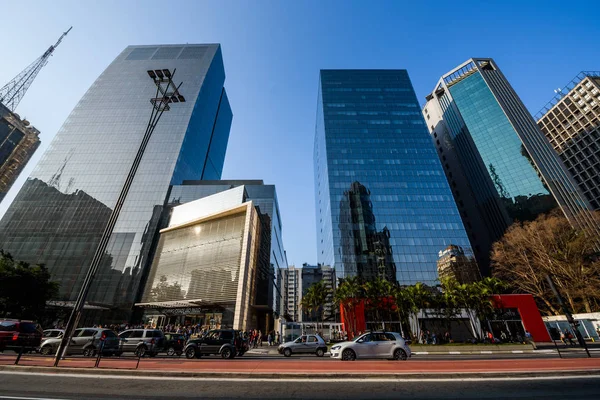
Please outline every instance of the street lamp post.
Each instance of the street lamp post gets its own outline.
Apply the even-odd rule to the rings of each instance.
[[[72,338],[73,333],[79,322],[85,302],[95,276],[105,252],[122,208],[137,172],[149,141],[163,113],[170,110],[170,104],[185,102],[185,98],[179,92],[182,82],[177,86],[172,82],[176,70],[171,71],[167,69],[147,70],[148,75],[156,86],[156,92],[155,97],[151,98],[152,110],[143,138],[119,196],[106,225],[87,272],[66,326],[64,334],[54,360],[54,367],[58,366],[60,359],[65,356],[67,348]]]

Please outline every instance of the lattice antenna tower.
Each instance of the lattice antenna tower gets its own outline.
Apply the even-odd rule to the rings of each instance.
[[[37,59],[14,78],[0,89],[0,103],[4,104],[9,109],[14,112],[21,100],[39,72],[48,62],[50,57],[56,48],[70,31],[72,28],[71,26],[67,31],[63,33],[55,44],[51,46]]]

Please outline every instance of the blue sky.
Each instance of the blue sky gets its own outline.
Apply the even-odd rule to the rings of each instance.
[[[290,264],[316,263],[316,243],[312,154],[319,68],[372,68],[407,69],[421,103],[442,74],[471,57],[493,57],[530,111],[535,114],[554,95],[553,89],[564,86],[581,70],[600,70],[600,54],[596,44],[600,31],[597,13],[585,11],[597,9],[597,2],[531,1],[478,2],[338,1],[178,1],[170,3],[165,1],[6,1],[2,3],[3,33],[0,61],[0,86],[5,83],[36,58],[72,24],[73,29],[32,86],[17,111],[40,130],[43,144],[0,207],[1,215],[76,103],[106,66],[129,44],[222,43],[226,77],[226,84],[234,116],[223,175],[223,179],[261,179],[277,187],[284,228],[284,243]]]

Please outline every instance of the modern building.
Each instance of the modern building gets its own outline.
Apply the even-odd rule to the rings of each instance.
[[[283,246],[281,221],[275,186],[263,184],[262,180],[232,180],[208,181],[185,181],[181,184],[172,186],[163,209],[160,225],[160,238],[142,300],[138,305],[161,324],[168,323],[199,324],[207,328],[216,327],[210,320],[220,321],[218,326],[240,329],[259,329],[265,332],[273,330],[281,314],[282,291],[279,270],[287,270],[287,262]],[[173,291],[163,288],[178,288]]]
[[[71,307],[78,294],[106,224],[129,172],[147,127],[152,109],[151,98],[156,97],[156,86],[148,74],[149,70],[169,70],[180,87],[181,101],[170,105],[154,131],[122,209],[87,300],[89,307],[81,323],[104,322],[122,322],[131,318],[131,310],[139,295],[141,285],[149,269],[154,236],[170,186],[180,184],[187,179],[220,179],[232,118],[232,114],[224,87],[225,76],[220,44],[192,45],[173,45],[130,46],[124,49],[96,80],[75,107],[0,222],[0,247],[22,261],[46,264],[53,278],[60,283],[60,305]],[[90,311],[91,306],[104,311]]]
[[[423,110],[427,125],[448,179],[475,252],[475,256],[484,274],[487,270],[492,243],[500,238],[514,220],[530,220],[558,206],[573,223],[583,226],[591,226],[590,206],[579,190],[518,96],[493,60],[488,58],[472,58],[441,77],[432,93],[427,96],[427,102]]]
[[[481,280],[481,274],[478,266],[474,258],[466,256],[462,247],[451,245],[439,253],[439,258],[437,263],[438,273],[440,280],[447,278],[455,279],[460,284],[472,283]]]
[[[432,285],[438,283],[437,266],[438,252],[453,244],[471,252],[469,241],[442,167],[423,120],[415,93],[406,70],[321,70],[320,75],[314,153],[318,263],[334,267],[336,278],[358,276],[366,280],[379,277],[403,284],[421,282]]]
[[[18,114],[12,112],[0,102],[0,203],[14,183],[25,166],[40,144],[39,131],[35,128],[26,120],[22,120]]]
[[[538,125],[573,177],[586,198],[594,210],[600,210],[600,72],[584,71],[579,74],[546,105],[536,116]]]
[[[284,286],[283,287],[284,305],[286,309],[285,315],[292,321],[296,322],[301,321],[302,313],[301,309],[302,293],[302,268],[298,268],[291,264],[287,269],[282,269]]]
[[[315,321],[319,322],[326,321],[330,321],[335,314],[333,297],[335,288],[335,272],[333,268],[319,264],[315,265],[311,265],[304,263],[301,269],[301,296],[304,297],[308,291],[310,287],[322,281],[328,290],[328,294],[322,310],[310,312],[305,309],[301,309],[301,317],[300,321],[304,322]],[[323,314],[319,315],[321,311]]]

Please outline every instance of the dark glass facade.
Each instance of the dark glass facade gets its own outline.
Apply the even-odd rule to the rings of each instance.
[[[12,112],[0,102],[0,203],[14,183],[25,166],[40,144],[39,131],[29,124],[29,122],[23,120],[16,114]]]
[[[450,245],[460,246],[471,256],[471,247],[443,170],[430,139],[407,71],[403,70],[322,70],[320,76],[316,130],[314,151],[318,260],[320,264],[335,266],[336,277],[359,276],[368,280],[379,276],[403,284],[422,282],[433,285],[437,283],[437,263],[440,252]]]
[[[110,240],[107,251],[88,297],[88,302],[105,308],[110,313],[101,317],[105,323],[109,320],[122,321],[128,318],[149,266],[148,259],[169,186],[180,183],[185,179],[201,179],[204,175],[220,176],[226,146],[232,115],[223,86],[225,77],[220,45],[208,45],[129,46],[115,59],[92,85],[68,117],[39,163],[0,222],[0,247],[22,261],[46,264],[53,276],[60,284],[60,300],[68,302],[75,299],[109,216],[129,171],[146,128],[151,110],[150,98],[155,96],[156,88],[147,74],[147,70],[164,69],[176,70],[175,81],[183,83],[180,90],[187,102],[172,104],[170,111],[164,113],[149,143]]]

